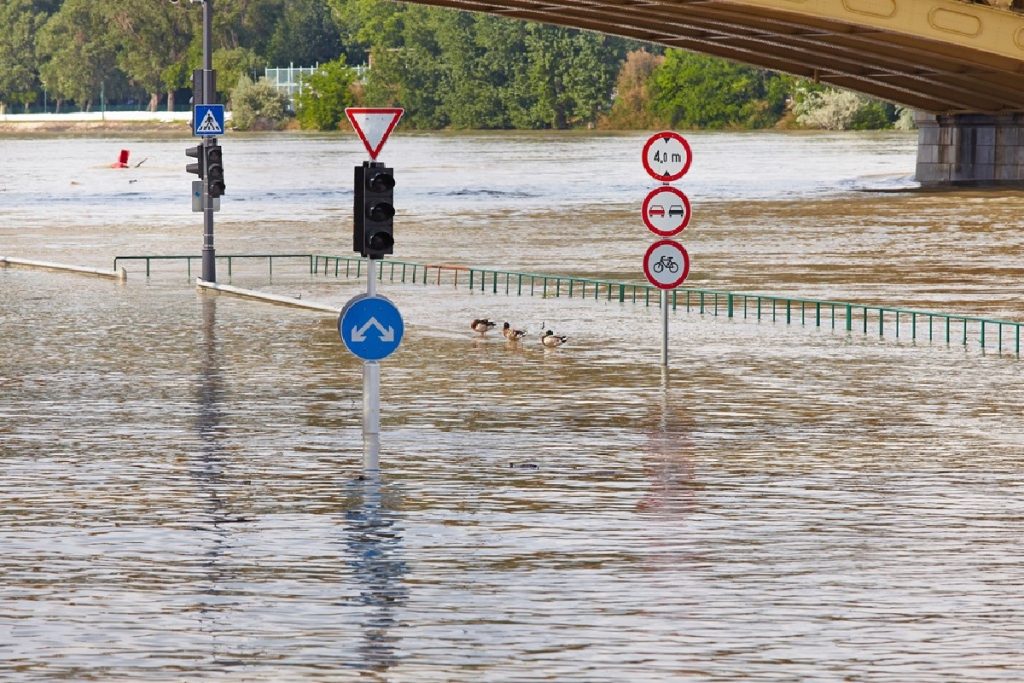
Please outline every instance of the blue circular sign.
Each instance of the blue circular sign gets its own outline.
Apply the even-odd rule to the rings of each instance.
[[[383,359],[397,350],[404,333],[404,323],[396,306],[385,297],[362,294],[350,300],[343,309],[339,317],[338,326],[342,341],[352,354],[366,361],[374,361]]]

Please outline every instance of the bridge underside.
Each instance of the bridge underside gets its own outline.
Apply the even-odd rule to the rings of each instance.
[[[739,0],[731,3],[718,0],[669,1],[660,0],[412,0],[418,4],[435,5],[580,28],[677,47],[805,77],[818,82],[855,91],[931,113],[998,113],[1024,110],[1024,15],[988,6],[945,0],[818,0]]]
[[[414,2],[597,31],[671,46],[801,76],[820,83],[860,92],[932,115],[918,118],[923,124],[919,146],[918,179],[927,184],[1006,182],[1024,185],[1024,157],[1017,164],[1017,140],[1024,141],[1021,117],[1013,115],[1024,111],[1024,15],[1010,8],[1023,0],[987,0],[1004,6],[944,0],[613,0],[409,0]],[[984,149],[985,163],[973,163],[979,152],[970,146],[982,129],[981,140],[996,140],[993,155],[1013,162],[992,171]],[[1001,140],[1011,140],[1015,148],[1000,152]]]

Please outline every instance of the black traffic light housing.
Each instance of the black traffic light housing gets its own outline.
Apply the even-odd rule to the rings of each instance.
[[[364,162],[362,166],[355,167],[355,188],[353,232],[353,250],[372,259],[381,259],[383,256],[393,254],[393,219],[395,212],[393,201],[393,193],[395,182],[393,169],[379,162]]]
[[[191,163],[186,166],[186,171],[189,173],[196,174],[200,178],[204,178],[203,157],[203,146],[194,146],[186,149],[186,156],[197,159],[197,163]]]
[[[220,198],[225,192],[225,188],[222,149],[215,139],[208,141],[211,143],[205,147],[205,172],[207,176],[208,189],[210,198]]]

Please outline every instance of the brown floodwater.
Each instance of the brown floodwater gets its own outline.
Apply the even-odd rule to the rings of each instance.
[[[398,304],[407,325],[402,347],[382,364],[382,476],[362,478],[361,363],[344,349],[331,316],[196,291],[182,263],[163,262],[149,276],[131,262],[126,284],[19,267],[0,271],[0,677],[14,680],[749,681],[1014,681],[1024,676],[1021,540],[1024,529],[1024,392],[1020,359],[964,347],[675,311],[671,316],[670,370],[659,368],[660,316],[658,308],[606,300],[528,297],[384,281],[378,290]],[[1022,321],[1021,192],[910,192],[915,138],[906,134],[693,134],[694,170],[677,185],[690,196],[695,216],[680,238],[691,254],[693,286],[878,304]],[[396,168],[396,258],[642,282],[641,255],[651,240],[638,215],[648,184],[638,159],[645,135],[521,134],[403,135],[400,129],[381,157]],[[199,253],[202,222],[190,210],[182,139],[3,139],[0,167],[0,254],[106,268],[122,255]],[[227,193],[216,222],[217,253],[350,253],[351,169],[364,155],[354,136],[227,136]],[[304,263],[239,261],[219,281],[339,306],[365,287],[357,280],[310,275]],[[509,321],[531,333],[521,345],[469,331],[477,316]],[[561,349],[544,349],[535,335],[545,326],[571,338]],[[108,168],[122,147],[143,164],[123,171]]]

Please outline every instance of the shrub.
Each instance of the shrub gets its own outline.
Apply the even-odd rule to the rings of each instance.
[[[289,117],[288,111],[289,101],[287,97],[264,79],[256,83],[243,74],[231,94],[232,116],[233,126],[239,130],[276,130],[281,128]]]
[[[297,117],[303,128],[314,128],[320,130],[336,130],[344,117],[344,109],[354,103],[353,84],[356,79],[356,73],[354,69],[346,65],[344,55],[336,60],[321,65],[316,72],[302,79],[302,89],[296,98]]]
[[[794,111],[798,123],[804,127],[829,130],[860,130],[890,128],[895,109],[893,107],[880,101],[850,91],[827,88],[815,90],[800,88],[797,93]]]

